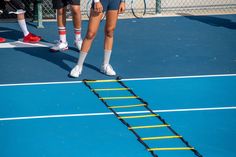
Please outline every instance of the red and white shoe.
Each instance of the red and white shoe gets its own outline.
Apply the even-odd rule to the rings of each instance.
[[[6,39],[1,37],[0,38],[0,43],[2,43],[6,41]]]
[[[30,43],[38,43],[41,39],[41,37],[33,34],[31,33],[28,34],[28,35],[23,38],[23,42]]]

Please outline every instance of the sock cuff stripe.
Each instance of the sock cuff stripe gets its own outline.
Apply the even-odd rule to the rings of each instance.
[[[77,29],[79,28],[74,28],[75,31],[81,31],[81,28]]]
[[[65,35],[66,33],[66,31],[59,31],[59,35]]]
[[[58,27],[58,30],[66,30],[66,27]]]
[[[77,35],[80,35],[82,33],[80,32],[75,32],[77,31],[73,32]]]

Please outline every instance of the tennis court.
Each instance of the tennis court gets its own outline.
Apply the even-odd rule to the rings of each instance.
[[[21,41],[21,33],[15,22],[8,22],[0,23],[0,36],[6,38],[8,42],[0,44],[0,157],[66,157],[70,156],[91,157],[149,157],[153,156],[164,157],[193,157],[197,156],[212,157],[236,157],[236,121],[235,117],[236,111],[236,14],[218,15],[192,16],[185,14],[180,16],[161,17],[137,19],[119,19],[115,34],[116,38],[112,56],[112,64],[117,72],[117,76],[113,77],[104,76],[99,70],[103,55],[103,33],[104,20],[102,22],[90,53],[86,61],[83,73],[78,79],[69,78],[68,74],[77,61],[79,54],[71,42],[69,50],[65,52],[51,53],[49,48],[57,37],[56,22],[43,22],[45,29],[36,29],[33,22],[29,26],[30,31],[43,37],[43,41],[38,44],[26,44]],[[68,37],[69,41],[73,41],[73,28],[71,20],[67,25]],[[85,34],[88,21],[84,20],[82,34]],[[164,119],[165,124],[159,119]]]

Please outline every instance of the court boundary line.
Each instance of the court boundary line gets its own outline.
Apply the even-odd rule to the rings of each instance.
[[[24,120],[41,119],[46,119],[59,118],[76,117],[86,117],[99,116],[114,115],[114,113],[110,112],[98,112],[96,113],[87,113],[73,114],[69,114],[51,115],[31,116],[20,117],[16,117],[0,118],[0,121],[9,121]],[[153,110],[153,112],[158,113],[164,113],[181,112],[185,112],[202,111],[209,111],[226,110],[236,110],[236,106],[229,106],[227,107],[218,107],[200,108],[194,108],[176,109],[156,110]],[[116,112],[121,115],[126,114],[132,114],[147,113],[151,113],[148,111],[131,111],[127,112]]]
[[[124,81],[138,81],[153,80],[157,80],[174,79],[181,79],[196,78],[200,78],[221,77],[231,77],[236,76],[236,74],[217,74],[215,75],[203,75],[181,76],[165,77],[158,77],[142,78],[135,78],[123,79],[120,80]],[[24,83],[8,84],[0,84],[0,87],[4,87],[17,86],[25,86],[42,85],[48,85],[65,84],[78,84],[83,82],[81,81],[63,81],[59,82],[44,82],[28,83]]]

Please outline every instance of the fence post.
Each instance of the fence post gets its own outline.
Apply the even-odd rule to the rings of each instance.
[[[44,28],[43,24],[43,20],[41,19],[43,19],[42,10],[42,1],[44,0],[35,0],[34,9],[34,21],[37,21],[37,28]]]
[[[159,13],[160,15],[161,11],[161,0],[156,0],[156,14]]]

